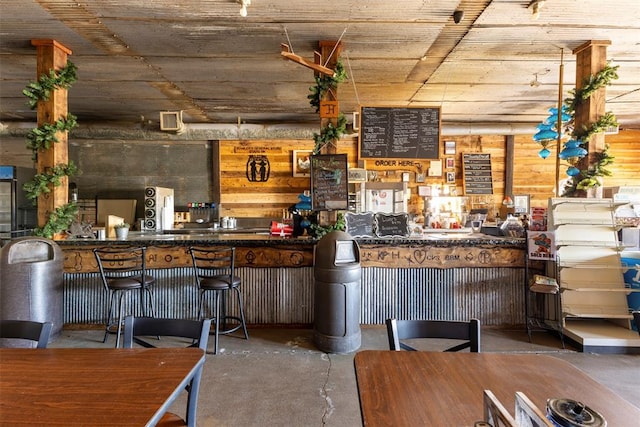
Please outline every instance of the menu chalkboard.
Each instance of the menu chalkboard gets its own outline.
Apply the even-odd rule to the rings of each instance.
[[[408,223],[408,218],[407,214],[395,214],[375,213],[375,232],[377,237],[410,237],[410,229]]]
[[[493,194],[491,161],[490,154],[480,153],[462,153],[463,169],[463,182],[465,195]]]
[[[317,155],[311,156],[311,178],[312,210],[328,210],[347,209],[348,199],[348,187],[347,154],[327,154],[325,155]]]
[[[374,159],[383,158],[414,159],[439,159],[439,143],[441,119],[440,112],[440,107],[362,107],[360,117],[360,132],[359,157],[363,159],[370,158]]]
[[[346,232],[350,234],[353,237],[373,237],[374,235],[373,231],[374,215],[372,212],[358,213],[352,213],[350,212],[345,214]]]

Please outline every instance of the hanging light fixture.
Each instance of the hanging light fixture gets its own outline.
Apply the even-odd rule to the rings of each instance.
[[[241,5],[240,12],[239,11],[240,16],[245,17],[247,16],[247,7],[251,4],[251,0],[237,0],[240,5]]]

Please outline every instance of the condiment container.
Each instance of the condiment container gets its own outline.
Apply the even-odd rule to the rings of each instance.
[[[556,427],[606,427],[607,423],[603,416],[599,413],[580,402],[569,399],[547,399],[547,417]]]

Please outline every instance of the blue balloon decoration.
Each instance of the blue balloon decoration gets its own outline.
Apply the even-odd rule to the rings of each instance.
[[[574,140],[570,140],[565,143],[564,148],[559,154],[559,157],[564,160],[571,158],[580,158],[585,156],[588,152],[584,148],[580,147],[581,142]]]
[[[550,129],[545,129],[538,131],[533,137],[534,141],[552,140],[556,139],[558,135],[557,132],[554,131]]]
[[[539,157],[543,158],[541,159],[546,159],[552,153],[546,148],[544,148],[540,150],[538,154],[539,154]]]
[[[577,176],[579,173],[580,175],[580,170],[577,168],[573,166],[572,166],[568,168],[566,173],[570,176]]]

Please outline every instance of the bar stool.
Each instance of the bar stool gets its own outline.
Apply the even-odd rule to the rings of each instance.
[[[152,294],[150,288],[155,282],[155,278],[146,273],[146,247],[132,247],[130,248],[97,248],[93,251],[97,261],[103,285],[109,296],[109,302],[108,313],[103,341],[106,342],[108,335],[116,325],[116,349],[120,344],[120,339],[124,317],[124,299],[133,292],[139,291],[139,298],[140,310],[144,316],[148,316],[145,301],[146,295],[150,307],[151,317],[155,317]],[[118,317],[116,324],[114,309],[117,309]]]
[[[219,335],[224,335],[232,333],[242,328],[246,340],[248,336],[240,287],[241,279],[235,275],[235,248],[231,247],[219,248],[202,248],[190,247],[189,250],[193,264],[194,275],[199,291],[199,298],[198,319],[202,320],[204,316],[205,295],[209,292],[213,292],[214,300],[214,306],[212,320],[215,324],[214,331],[214,355],[218,352]],[[227,291],[233,290],[236,294],[239,312],[239,316],[226,315],[226,308]],[[228,321],[234,321],[235,325],[227,326]]]

